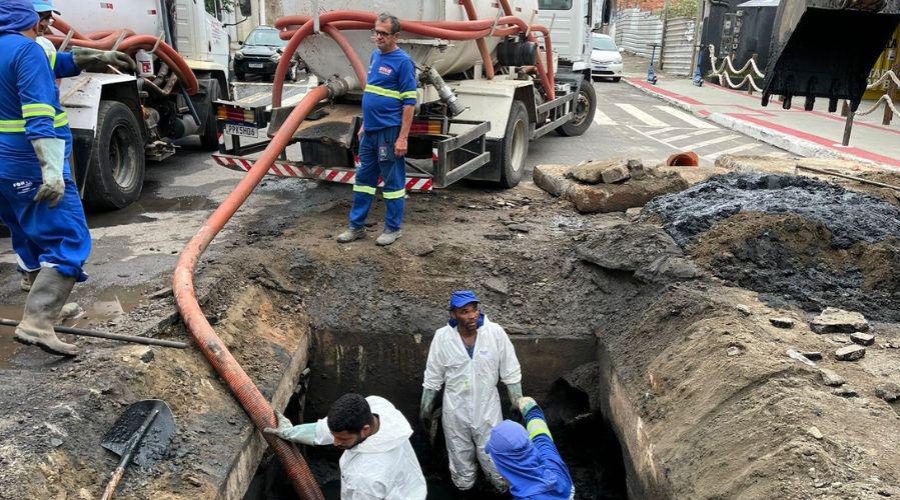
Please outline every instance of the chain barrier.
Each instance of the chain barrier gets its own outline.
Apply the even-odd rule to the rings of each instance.
[[[764,78],[764,74],[759,69],[754,58],[749,59],[740,70],[736,70],[733,64],[733,56],[729,55],[723,58],[721,64],[717,66],[717,62],[718,58],[715,54],[715,46],[711,44],[708,47],[713,75],[718,78],[719,85],[728,87],[732,89],[741,89],[746,84],[750,89],[759,92],[763,91],[756,83],[754,79],[754,74],[758,78]],[[747,73],[740,83],[736,84],[731,80],[731,76],[738,76],[746,71]],[[749,70],[753,72],[747,72]]]

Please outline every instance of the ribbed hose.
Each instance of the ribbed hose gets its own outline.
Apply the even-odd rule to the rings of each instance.
[[[480,38],[475,41],[482,58],[484,69],[488,80],[494,79],[494,72],[493,61],[485,38]],[[462,4],[470,21],[477,21],[477,14],[471,0],[462,0]]]
[[[178,308],[186,326],[193,336],[198,346],[216,371],[228,384],[233,393],[259,430],[269,427],[277,427],[277,422],[270,404],[228,350],[207,320],[197,301],[193,281],[193,274],[200,257],[209,244],[246,200],[284,149],[301,123],[319,102],[329,97],[330,90],[324,84],[311,90],[290,114],[248,173],[215,211],[182,251],[173,275],[173,290]],[[294,445],[270,434],[262,433],[265,439],[275,452],[292,482],[295,490],[301,498],[309,500],[323,500],[323,496],[303,457]]]

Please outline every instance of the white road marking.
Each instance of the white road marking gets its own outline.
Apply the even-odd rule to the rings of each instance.
[[[707,134],[718,129],[701,129],[695,131],[676,136],[665,138],[666,141],[676,141],[681,140],[695,136],[700,135]]]
[[[750,143],[731,148],[721,151],[716,152],[706,156],[709,160],[714,160],[722,155],[728,154],[732,154],[751,149],[758,147],[761,144],[757,143]]]
[[[740,135],[736,135],[732,134],[711,139],[697,143],[689,145],[684,146],[683,149],[688,150],[695,150],[707,146],[731,140],[741,137]]]
[[[663,105],[657,105],[656,108],[661,111],[669,114],[695,127],[703,129],[710,128],[714,129],[718,127],[706,121],[697,118],[687,113],[671,107]]]
[[[677,127],[666,127],[664,128],[647,131],[647,133],[652,135],[659,134],[663,134],[670,131],[679,130],[679,128]]]
[[[594,116],[593,121],[598,125],[616,125],[616,122],[612,120],[609,116],[597,109]]]
[[[647,113],[630,104],[615,103],[617,106],[648,126],[661,127],[667,127],[668,125]]]

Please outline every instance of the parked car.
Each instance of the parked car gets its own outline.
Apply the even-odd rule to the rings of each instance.
[[[265,78],[273,77],[287,41],[280,39],[279,32],[276,28],[268,26],[261,26],[254,29],[244,42],[238,42],[241,48],[235,52],[233,65],[236,78],[243,81],[247,75],[258,75]],[[305,69],[305,65],[299,56],[295,56],[288,71],[286,78],[291,81],[297,81],[300,70]]]
[[[621,79],[623,70],[623,63],[620,51],[611,37],[604,34],[594,33],[592,36],[592,51],[591,55],[592,65],[592,77],[596,80],[600,78],[611,78],[615,83]]]

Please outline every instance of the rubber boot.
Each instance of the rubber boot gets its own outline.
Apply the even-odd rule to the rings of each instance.
[[[23,318],[14,335],[15,340],[25,344],[36,345],[49,353],[66,356],[76,356],[78,352],[77,346],[60,341],[55,333],[53,327],[63,307],[71,292],[75,282],[75,278],[62,275],[55,269],[47,267],[41,269],[34,281],[26,302]]]
[[[22,273],[22,277],[20,283],[20,289],[24,291],[30,291],[32,285],[39,271],[26,271]]]

